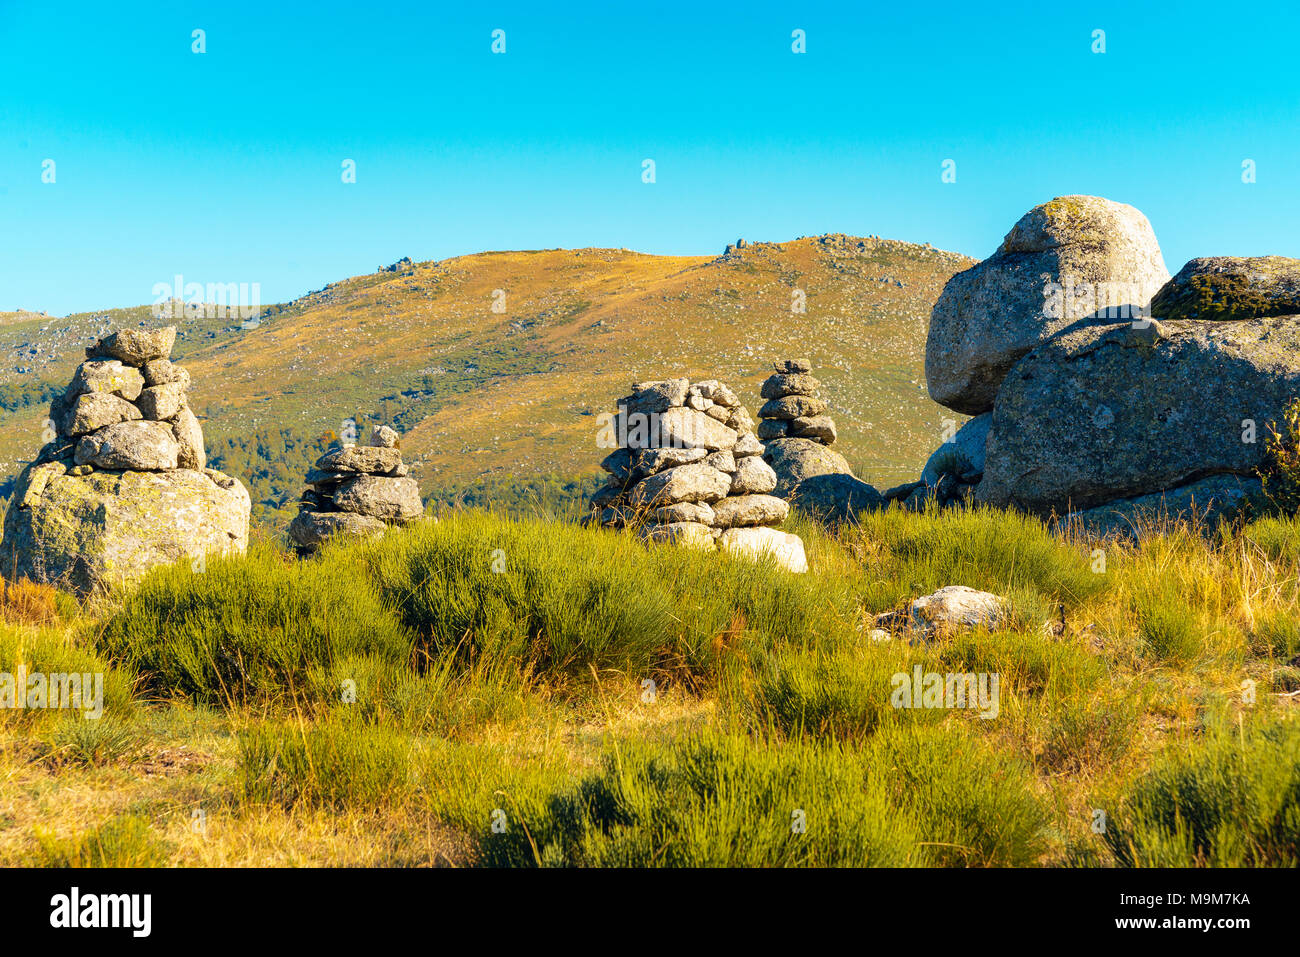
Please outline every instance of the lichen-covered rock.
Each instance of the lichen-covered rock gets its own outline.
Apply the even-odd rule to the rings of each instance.
[[[843,474],[852,475],[852,471],[847,462],[840,454],[812,440],[796,438],[781,438],[767,443],[763,458],[772,468],[778,479],[773,494],[785,498],[802,482],[811,476],[829,474]]]
[[[397,432],[389,426],[381,425],[373,428],[370,438],[369,445],[374,447],[391,448],[397,447],[399,437]]]
[[[1229,322],[1188,321],[1084,328],[1047,342],[1022,359],[1005,380],[993,416],[982,482],[976,487],[976,501],[999,506],[1012,505],[1044,515],[1094,507],[1118,499],[1175,488],[1212,474],[1251,475],[1264,461],[1269,423],[1282,423],[1285,406],[1300,393],[1300,315]]]
[[[134,404],[110,392],[89,392],[77,396],[61,421],[61,433],[70,438],[79,437],[108,425],[140,419],[141,414]]]
[[[686,501],[713,503],[727,496],[731,485],[731,476],[700,463],[693,463],[664,470],[648,477],[631,488],[628,498],[633,506],[664,506]]]
[[[726,426],[736,432],[742,437],[751,434],[755,431],[755,424],[747,409],[741,405],[731,409],[728,417],[725,421]]]
[[[730,496],[713,504],[714,524],[719,527],[742,527],[780,524],[787,517],[790,504],[783,499],[764,494],[747,494],[749,495]]]
[[[673,407],[664,412],[648,416],[645,431],[639,430],[637,421],[629,422],[627,446],[636,449],[649,449],[661,446],[678,449],[702,448],[710,451],[729,450],[734,447],[739,437],[736,431],[699,411],[683,407]]]
[[[644,541],[670,543],[707,550],[714,549],[714,531],[708,525],[690,521],[665,524],[652,524],[640,526],[637,530],[637,535]]]
[[[168,358],[175,343],[176,326],[170,326],[155,330],[122,329],[101,339],[86,349],[87,358],[114,358],[133,366],[141,366],[152,360]]]
[[[798,536],[767,527],[740,527],[725,529],[718,538],[718,547],[723,551],[753,560],[769,556],[779,565],[794,573],[804,573],[808,571],[808,564],[802,540]]]
[[[242,484],[222,474],[223,485],[204,473],[186,470],[166,472],[96,471],[78,475],[72,470],[58,471],[66,462],[31,466],[19,476],[10,508],[6,514],[0,557],[6,576],[23,577],[69,589],[81,595],[135,579],[154,566],[210,555],[245,551],[251,502]]]
[[[1012,229],[992,257],[950,278],[933,309],[927,340],[925,371],[931,398],[959,412],[975,415],[991,410],[1000,385],[1015,362],[1040,343],[1064,331],[1088,325],[1141,318],[1155,293],[1170,278],[1147,217],[1131,206],[1091,196],[1065,196],[1031,209]]]
[[[828,415],[816,415],[818,416],[801,417],[789,420],[787,433],[788,437],[806,438],[813,439],[825,445],[833,444],[837,439],[837,431],[833,420]]]
[[[627,413],[648,415],[665,412],[671,408],[681,407],[685,402],[690,384],[689,379],[679,378],[670,380],[642,383],[634,383],[632,394],[619,401],[619,405],[625,409]]]
[[[710,455],[709,450],[702,448],[656,448],[644,450],[628,450],[632,461],[631,474],[633,478],[640,479],[678,466],[702,461]]]
[[[770,376],[762,385],[760,389],[760,395],[765,399],[776,399],[791,395],[812,395],[817,392],[821,384],[819,380],[807,373],[782,373],[778,372]]]
[[[777,478],[775,471],[758,455],[741,457],[737,462],[737,468],[732,476],[731,495],[764,494],[770,493],[776,488]]]
[[[144,420],[109,425],[83,437],[77,442],[74,458],[77,465],[90,465],[98,469],[147,471],[173,469],[177,468],[180,449],[173,432],[166,423]]]
[[[413,520],[423,514],[423,507],[415,479],[359,474],[345,480],[333,495],[333,502],[340,510],[356,512],[380,519],[403,522]]]
[[[710,400],[717,405],[730,409],[740,407],[741,403],[739,397],[726,385],[716,380],[703,380],[689,387],[688,394],[694,393]]]
[[[351,472],[381,475],[393,471],[401,462],[401,451],[394,447],[346,445],[326,453],[316,463],[316,469],[328,472]]]
[[[321,512],[306,510],[299,512],[289,526],[288,535],[291,541],[301,548],[311,550],[316,548],[333,535],[355,535],[364,536],[381,534],[389,527],[380,519],[350,511],[333,511]]]
[[[760,408],[759,415],[761,419],[786,420],[818,416],[825,412],[827,406],[825,401],[809,395],[786,395],[780,398],[771,399]]]
[[[140,411],[146,419],[160,421],[174,418],[186,404],[185,384],[180,380],[144,388],[136,402]]]
[[[715,513],[709,504],[701,502],[680,502],[674,504],[652,509],[649,513],[648,517],[652,522],[662,524],[670,524],[684,522],[692,522],[710,526],[715,524]]]
[[[762,442],[752,433],[741,433],[732,450],[733,456],[738,460],[744,457],[761,456],[765,450]]]
[[[179,468],[203,471],[206,466],[206,455],[201,427],[196,415],[186,406],[169,423],[179,447],[177,462]]]
[[[833,473],[808,477],[795,486],[790,495],[790,500],[796,508],[822,522],[829,524],[856,520],[861,512],[880,509],[886,504],[877,489],[849,474]]]
[[[944,586],[931,594],[914,599],[906,614],[886,613],[878,617],[877,624],[895,628],[903,627],[924,638],[946,635],[979,627],[996,628],[1006,619],[1005,601],[999,596],[960,585]]]
[[[1208,257],[1192,259],[1167,283],[1158,291],[1151,303],[1151,316],[1161,320],[1185,320],[1236,321],[1245,319],[1300,314],[1300,259],[1277,256],[1259,257]]]
[[[188,390],[191,383],[189,372],[183,367],[173,364],[169,359],[161,358],[146,362],[141,368],[146,386],[156,386],[171,383],[181,383],[182,391]]]
[[[805,358],[794,358],[779,361],[775,364],[775,368],[778,373],[791,375],[806,374],[810,373],[812,369],[812,365],[810,360]]]
[[[730,450],[723,450],[709,453],[703,461],[703,464],[728,474],[734,474],[737,470],[736,460]]]
[[[1060,523],[1089,536],[1135,538],[1144,526],[1169,521],[1195,521],[1202,524],[1213,524],[1221,519],[1232,517],[1251,497],[1259,495],[1264,488],[1258,478],[1233,475],[1215,475],[1164,491],[1112,501],[1100,506],[1069,513]]]
[[[65,393],[66,400],[71,403],[77,396],[88,393],[108,393],[130,401],[137,399],[146,384],[140,371],[115,360],[88,361],[81,363],[75,371],[72,380]]]

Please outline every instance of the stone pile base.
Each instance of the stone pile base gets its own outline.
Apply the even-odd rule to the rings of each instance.
[[[288,528],[289,539],[304,553],[314,552],[326,539],[338,534],[361,535],[381,534],[392,525],[401,525],[422,517],[423,509],[417,482],[409,476],[397,443],[397,432],[383,425],[373,431],[369,446],[346,445],[323,455],[306,477],[308,487],[302,495],[299,513]]]

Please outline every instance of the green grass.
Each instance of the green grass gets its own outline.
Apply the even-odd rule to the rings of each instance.
[[[1193,744],[1176,746],[1133,786],[1106,831],[1105,841],[1121,866],[1156,867],[1300,867],[1300,724],[1293,722],[1221,730]]]
[[[299,723],[260,724],[239,733],[239,768],[243,799],[258,804],[277,803],[290,806],[302,802],[338,809],[359,806],[383,806],[401,799],[406,792],[410,769],[409,740],[388,726],[370,724],[359,718],[337,715],[309,728]]]
[[[928,593],[945,585],[957,583],[1005,595],[1018,591],[1022,610],[1032,599],[1051,604],[1059,603],[1071,607],[1106,588],[1104,577],[1093,572],[1088,551],[1064,545],[1035,518],[983,508],[943,512],[933,507],[918,515],[895,509],[862,514],[860,527],[848,535],[866,554],[866,569],[877,573],[865,596],[870,608],[881,612],[917,595]]]
[[[147,818],[136,813],[115,817],[71,840],[63,840],[47,835],[41,837],[41,850],[45,866],[59,868],[156,867],[166,865],[170,848],[153,831]]]
[[[875,515],[832,533],[795,517],[786,526],[804,537],[813,571],[795,576],[776,567],[564,523],[455,509],[377,540],[337,542],[305,561],[263,542],[243,556],[154,570],[135,590],[82,610],[65,604],[38,625],[0,625],[0,659],[32,668],[105,672],[105,718],[34,712],[0,714],[0,768],[15,797],[0,825],[0,861],[22,852],[56,862],[278,862],[452,863],[489,866],[857,866],[1228,865],[1295,866],[1300,745],[1292,703],[1277,694],[1300,687],[1300,669],[1290,665],[1300,631],[1300,554],[1289,550],[1294,523],[1271,517],[1213,537],[1178,528],[1148,531],[1137,544],[1107,543],[1105,571],[1094,571],[1094,543],[1058,538],[1033,519],[985,511]],[[1006,594],[1012,612],[1002,625],[924,639],[872,640],[875,614],[945,584],[965,584]],[[894,707],[894,677],[922,672],[999,677],[998,714],[984,719],[975,709]],[[212,822],[201,840],[186,827],[196,805]],[[1107,833],[1091,833],[1092,809],[1107,811]]]

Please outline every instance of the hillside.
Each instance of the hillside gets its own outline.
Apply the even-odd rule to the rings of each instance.
[[[758,386],[774,359],[798,354],[812,358],[840,428],[840,449],[865,479],[885,487],[912,477],[938,441],[943,410],[926,396],[922,367],[928,311],[949,275],[974,263],[967,257],[911,243],[834,235],[777,243],[739,243],[719,257],[670,257],[607,249],[483,253],[427,263],[409,263],[335,283],[288,304],[265,309],[258,323],[199,317],[181,319],[176,354],[193,374],[192,405],[203,420],[210,455],[252,487],[255,500],[270,508],[295,501],[304,464],[343,430],[345,419],[393,422],[405,435],[403,446],[425,491],[460,488],[486,477],[579,476],[597,471],[596,416],[626,392],[631,379],[675,375],[723,378],[757,411]],[[88,342],[112,326],[150,322],[147,307],[58,318],[32,313],[10,314],[0,326],[0,425],[0,474],[13,475],[38,448],[47,392],[66,383]],[[806,293],[806,313],[791,312],[793,290]]]

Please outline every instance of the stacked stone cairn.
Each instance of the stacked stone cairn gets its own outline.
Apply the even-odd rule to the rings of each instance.
[[[760,408],[758,436],[763,441],[792,438],[815,443],[828,447],[834,444],[838,435],[833,420],[825,414],[827,403],[818,396],[820,382],[811,375],[811,363],[805,359],[789,359],[776,363],[776,372],[763,383],[760,394],[767,402]]]
[[[621,400],[609,434],[618,445],[600,464],[611,478],[592,498],[593,516],[604,526],[633,528],[643,539],[719,549],[753,557],[768,553],[788,569],[801,572],[808,568],[801,539],[773,528],[788,516],[789,503],[771,494],[777,484],[777,475],[762,458],[764,447],[755,434],[753,419],[732,390],[715,379],[696,383],[682,378],[633,384],[632,394]]]
[[[72,444],[75,467],[87,472],[94,468],[113,470],[165,471],[181,468],[202,472],[207,465],[203,437],[198,420],[188,406],[189,372],[169,359],[177,331],[171,326],[155,331],[124,329],[105,337],[86,349],[87,360],[78,367],[67,390],[51,403],[50,421],[57,434],[54,445]]]
[[[67,389],[51,403],[45,446],[16,483],[13,504],[6,516],[4,542],[5,573],[62,585],[82,594],[138,576],[153,565],[246,549],[250,505],[248,493],[237,480],[207,467],[202,428],[188,405],[189,372],[169,359],[177,335],[175,326],[154,330],[124,329],[102,338],[86,349],[86,360],[78,366]]]
[[[763,383],[760,395],[768,401],[760,408],[759,438],[765,442],[764,460],[773,468],[778,480],[773,494],[788,500],[812,517],[831,523],[853,519],[860,511],[880,507],[880,494],[870,485],[856,478],[844,457],[829,447],[838,439],[834,421],[826,414],[827,404],[819,395],[821,384],[811,373],[811,363],[806,359],[788,359],[775,363],[775,372]]]
[[[381,534],[390,526],[406,524],[424,515],[417,480],[410,478],[398,444],[398,434],[386,425],[373,429],[368,445],[346,444],[323,455],[306,477],[307,488],[300,499],[300,511],[288,528],[288,535],[302,554],[311,554],[327,539],[336,534],[364,535]]]

